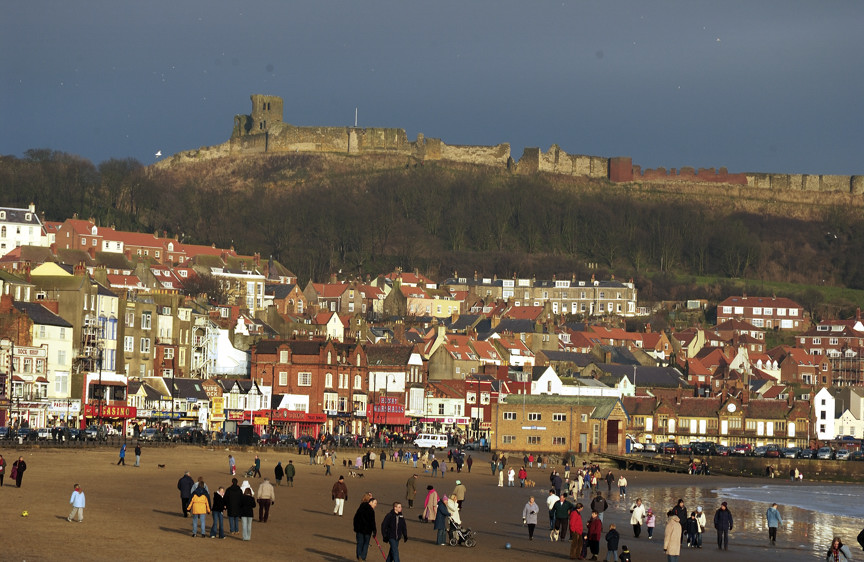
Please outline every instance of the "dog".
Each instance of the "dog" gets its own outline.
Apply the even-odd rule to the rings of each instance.
[[[164,464],[157,464],[158,468],[163,469],[167,466]]]
[[[559,530],[555,529],[554,529],[550,531],[550,540],[553,541],[558,541],[559,537]]]
[[[353,478],[363,478],[364,476],[365,475],[361,472],[359,472],[352,470],[350,472],[349,470],[349,475]]]
[[[525,486],[528,487],[534,487],[536,486],[536,482],[532,480],[528,479],[526,479],[525,482]]]

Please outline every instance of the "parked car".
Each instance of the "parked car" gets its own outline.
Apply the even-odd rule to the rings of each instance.
[[[830,460],[834,458],[834,450],[830,447],[823,447],[818,450],[816,458],[820,460]]]
[[[801,451],[801,447],[790,447],[782,449],[781,453],[784,458],[799,458]]]
[[[11,434],[10,429],[8,426],[0,426],[0,439],[5,439],[9,438]]]
[[[802,449],[801,453],[800,453],[799,457],[803,459],[814,459],[817,457],[818,449],[812,449],[808,448],[806,449]]]
[[[849,460],[850,456],[850,452],[846,449],[840,449],[836,452],[835,456],[836,460]]]
[[[671,441],[662,444],[662,452],[665,454],[675,454],[679,453],[680,449],[677,443]]]
[[[644,444],[644,451],[647,452],[657,452],[658,450],[658,446],[656,443],[652,442],[648,442]]]
[[[28,427],[22,427],[17,430],[17,437],[26,441],[31,439],[34,440],[37,438],[37,433]]]
[[[864,461],[864,451],[858,450],[860,451],[855,451],[851,453],[850,454],[849,460],[854,461]]]
[[[752,452],[752,456],[761,457],[765,457],[768,449],[766,446],[757,446]]]
[[[52,439],[52,428],[41,428],[37,430],[37,436],[38,440],[45,440]]]
[[[753,456],[753,449],[752,444],[745,443],[743,444],[739,444],[734,447],[731,454],[746,456]]]
[[[151,428],[145,428],[139,435],[139,440],[144,441],[154,441],[161,440],[162,436],[161,432],[156,428],[149,427]]]
[[[717,455],[717,449],[715,444],[711,442],[691,442],[690,445],[691,451],[696,454],[703,455]]]
[[[716,454],[719,456],[728,456],[730,455],[732,450],[730,447],[724,446],[720,446],[716,448]]]
[[[99,429],[96,425],[92,425],[87,427],[84,431],[84,435],[86,440],[96,440],[99,436]]]
[[[779,446],[775,444],[770,444],[766,446],[766,450],[764,456],[768,458],[778,458],[781,456],[781,452]]]

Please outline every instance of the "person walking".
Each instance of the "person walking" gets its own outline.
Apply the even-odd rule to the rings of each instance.
[[[724,501],[715,513],[714,520],[714,525],[717,532],[717,539],[718,549],[728,550],[728,541],[729,533],[733,528],[733,518],[731,513],[728,509],[728,504]]]
[[[218,527],[218,539],[225,539],[224,526],[224,513],[226,509],[225,492],[225,488],[220,486],[213,495],[213,499],[211,508],[211,512],[213,519],[210,534],[210,538],[216,538],[217,534],[217,525]]]
[[[641,534],[641,528],[643,520],[646,516],[645,508],[642,502],[641,498],[637,498],[635,503],[631,506],[630,511],[631,515],[630,522],[633,528],[634,537],[639,538]]]
[[[413,508],[417,492],[416,487],[416,481],[419,476],[415,473],[407,480],[406,485],[406,499],[408,503],[409,508]]]
[[[555,525],[555,514],[554,507],[558,500],[559,496],[555,494],[554,489],[550,489],[546,501],[549,514],[550,526],[549,524],[550,531],[554,529]]]
[[[701,538],[696,512],[694,510],[690,515],[685,524],[684,530],[687,537],[687,548],[700,548]]]
[[[471,470],[473,464],[473,460],[471,455],[469,454],[466,460],[466,464],[468,472],[470,474]]]
[[[503,467],[500,467],[500,469],[498,472],[498,487],[503,487],[504,471]]]
[[[135,450],[134,449],[135,458],[136,458],[134,466],[136,467],[140,467],[140,463],[141,451],[140,443],[136,443]]]
[[[832,543],[827,552],[826,557],[826,562],[851,562],[852,559],[851,552],[847,546],[843,544],[840,538],[835,536],[832,541]]]
[[[198,526],[200,525],[202,539],[206,536],[206,515],[211,511],[210,506],[210,502],[204,487],[197,487],[187,507],[187,511],[191,512],[193,523],[193,530],[192,537],[196,537],[198,533]]]
[[[458,509],[461,511],[464,502],[466,491],[467,491],[465,486],[460,480],[456,480],[456,484],[451,495],[455,495],[457,499]]]
[[[229,531],[231,535],[237,535],[239,532],[239,522],[242,510],[244,492],[239,485],[236,478],[232,478],[232,485],[228,487],[225,493],[225,500],[226,510],[229,522]]]
[[[119,461],[118,459],[117,465],[121,465],[121,464],[125,466],[125,458],[127,445],[125,443],[121,445],[121,448],[119,454]]]
[[[229,472],[233,477],[236,473],[236,462],[233,456],[229,454],[228,456],[229,462]]]
[[[653,535],[656,524],[656,518],[651,507],[646,512],[646,527],[648,534],[648,539],[653,541]]]
[[[676,506],[672,510],[678,518],[682,529],[681,540],[683,544],[684,535],[684,527],[688,514],[687,510],[684,503],[684,499],[678,499]]]
[[[192,489],[195,483],[195,482],[191,477],[188,471],[178,480],[177,488],[180,492],[182,511],[184,518],[188,517],[188,506],[192,498]]]
[[[777,510],[778,505],[774,503],[766,510],[766,517],[769,535],[769,540],[772,545],[776,545],[777,528],[784,523],[783,521],[778,509]]]
[[[0,455],[0,487],[4,486],[3,485],[3,481],[5,476],[6,465],[6,462],[2,455]]]
[[[70,503],[72,506],[72,510],[66,520],[72,523],[73,519],[80,523],[83,522],[83,513],[86,502],[85,496],[78,483],[75,483],[72,494],[70,498]]]
[[[274,473],[275,479],[277,483],[277,486],[280,486],[285,474],[281,461],[279,461],[274,469]]]
[[[243,493],[240,514],[242,529],[242,540],[247,541],[251,540],[252,523],[256,504],[251,488],[249,488]]]
[[[439,496],[433,485],[427,485],[427,495],[424,502],[424,512],[420,519],[424,522],[428,522],[430,520],[435,520]]]
[[[555,515],[555,529],[558,534],[558,540],[562,542],[566,540],[569,519],[573,506],[568,500],[567,502],[565,495],[560,495],[553,508]]]
[[[260,467],[261,465],[261,461],[258,455],[255,455],[254,464],[254,468],[253,477],[261,477]]]
[[[537,522],[537,515],[540,507],[535,502],[535,498],[531,496],[523,508],[522,519],[523,517],[523,523],[527,525],[528,529],[529,540],[533,541],[533,537]]]
[[[619,498],[626,498],[626,490],[628,483],[626,478],[622,472],[618,480]]]
[[[680,554],[682,535],[682,526],[674,510],[670,510],[667,514],[666,529],[665,527],[663,549],[666,554],[667,562],[677,562]]]
[[[22,483],[23,475],[27,468],[27,465],[23,458],[23,456],[19,456],[18,460],[13,463],[11,471],[11,478],[15,480],[17,488],[20,488]]]
[[[582,555],[583,545],[583,536],[584,524],[581,516],[581,512],[584,505],[580,502],[575,505],[569,516],[568,526],[571,533],[571,542],[569,559],[585,559]]]
[[[702,548],[702,541],[703,537],[702,535],[705,531],[707,523],[706,517],[702,506],[697,506],[696,515],[696,520],[698,525],[697,548]]]
[[[344,481],[344,476],[340,476],[337,481],[333,486],[331,492],[332,499],[335,500],[333,514],[341,517],[343,515],[344,505],[348,498],[348,492],[347,487]]]
[[[377,501],[370,492],[363,496],[353,519],[353,526],[356,537],[356,554],[357,560],[366,560],[369,545],[372,537],[377,537],[375,514],[374,510],[377,505]]]
[[[616,526],[613,522],[609,527],[609,531],[606,533],[605,538],[607,545],[607,554],[605,560],[607,561],[616,562],[618,555],[617,553],[620,539],[620,535],[616,528]]]
[[[614,481],[615,483],[615,478],[611,470],[609,471],[608,471],[606,476],[605,479],[607,483],[607,495],[611,494],[611,488]]]
[[[607,501],[603,497],[601,491],[598,491],[596,497],[592,500],[591,505],[592,511],[597,512],[599,518],[602,523],[603,520],[603,513],[608,509],[608,505]]]
[[[437,476],[439,465],[439,463],[437,459],[433,459],[431,463],[432,473],[432,478],[438,477]]]
[[[296,472],[296,468],[293,464],[293,460],[289,460],[288,464],[285,468],[284,472],[288,488],[289,487],[293,487],[294,483],[294,479]]]
[[[518,474],[518,478],[520,482],[520,488],[524,488],[526,479],[527,479],[527,471],[525,470],[525,466],[522,466],[519,471]]]
[[[402,504],[399,502],[394,502],[392,509],[384,518],[381,525],[382,539],[389,544],[390,548],[388,555],[384,562],[400,562],[398,547],[400,538],[402,538],[404,542],[408,541],[407,527],[404,516],[402,514]]]
[[[259,509],[259,522],[268,523],[270,507],[275,503],[275,490],[269,479],[265,477],[259,486],[257,492],[257,501]]]
[[[451,515],[444,497],[438,501],[433,528],[437,531],[437,535],[436,544],[442,546],[446,546],[447,542],[446,538],[447,522],[447,518]]]
[[[596,561],[598,557],[600,545],[600,541],[602,537],[603,523],[596,511],[592,511],[591,517],[588,523],[588,546],[592,555],[591,560]]]
[[[515,485],[515,479],[516,473],[513,467],[511,466],[508,471],[508,487],[514,487]]]

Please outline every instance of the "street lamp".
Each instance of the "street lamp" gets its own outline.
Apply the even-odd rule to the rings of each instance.
[[[97,364],[99,372],[99,404],[97,418],[100,430],[102,426],[102,407],[105,390],[102,384],[102,373],[103,351],[101,343],[97,345]]]
[[[276,366],[274,363],[271,368],[271,391],[270,398],[268,406],[268,431],[272,440],[273,437],[272,414],[273,394],[275,386],[275,370]]]

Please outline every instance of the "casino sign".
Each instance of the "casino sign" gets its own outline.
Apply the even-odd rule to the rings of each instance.
[[[99,417],[117,419],[131,419],[137,417],[137,408],[129,406],[102,405],[101,410],[101,415],[99,405],[84,404],[84,415],[88,418],[95,418]]]

